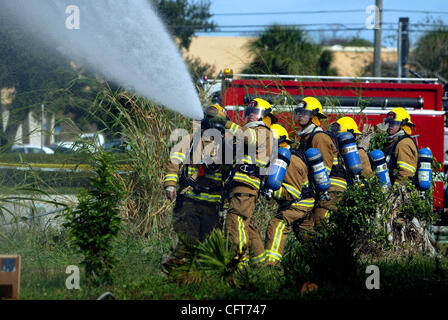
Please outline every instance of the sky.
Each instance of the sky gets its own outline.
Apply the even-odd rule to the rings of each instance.
[[[376,0],[228,0],[211,0],[210,10],[213,15],[212,19],[217,25],[222,26],[221,30],[226,32],[200,33],[196,35],[223,36],[248,36],[253,34],[240,32],[240,31],[261,30],[263,26],[275,23],[282,24],[304,24],[303,28],[310,30],[309,35],[313,40],[318,41],[334,37],[348,38],[357,36],[373,42],[374,34],[373,29],[367,29],[374,24],[373,15],[374,11],[368,10],[369,6],[375,5]],[[412,47],[424,31],[432,28],[431,24],[441,22],[448,26],[448,0],[383,0],[383,18],[382,45],[386,47],[396,47],[397,37],[398,21],[400,17],[409,17],[411,45]],[[333,29],[332,31],[321,31],[328,28]],[[346,28],[357,29],[347,31]]]

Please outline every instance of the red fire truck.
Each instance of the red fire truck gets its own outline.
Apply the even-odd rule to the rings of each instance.
[[[438,79],[400,78],[339,77],[331,76],[326,77],[316,76],[295,76],[232,74],[231,69],[225,69],[221,75],[220,88],[221,95],[217,96],[216,92],[212,93],[215,99],[220,98],[222,106],[225,106],[233,120],[239,122],[241,113],[235,112],[253,98],[258,97],[270,101],[279,117],[279,121],[290,131],[292,123],[291,112],[296,104],[305,96],[313,96],[320,100],[330,120],[345,115],[353,116],[362,131],[365,125],[374,126],[382,121],[386,114],[395,107],[402,107],[406,108],[416,126],[416,130],[413,134],[419,148],[428,147],[432,150],[435,161],[442,163],[442,169],[432,177],[437,182],[434,194],[434,207],[443,210],[444,206],[444,188],[440,177],[443,177],[445,112],[442,104],[443,86],[438,83]]]

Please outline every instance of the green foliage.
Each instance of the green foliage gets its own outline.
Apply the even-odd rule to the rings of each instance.
[[[362,38],[356,37],[354,37],[341,43],[342,46],[347,47],[345,46],[356,47],[372,47],[373,45],[373,43],[372,42]]]
[[[198,245],[199,255],[199,262],[201,266],[204,271],[209,272],[216,273],[224,276],[228,276],[230,274],[235,271],[232,267],[232,263],[234,255],[227,238],[226,240],[219,229],[214,229],[210,235],[206,238],[204,242]]]
[[[433,210],[432,201],[433,187],[424,192],[419,191],[415,186],[410,180],[406,180],[403,184],[407,194],[407,200],[400,207],[398,212],[398,216],[410,220],[417,218],[420,222],[424,222],[429,225],[430,224],[435,224],[440,218],[436,211]],[[394,193],[398,192],[397,188],[394,184]]]
[[[190,130],[193,122],[179,114],[160,107],[143,98],[131,94],[125,91],[111,91],[95,104],[92,116],[99,120],[108,131],[120,133],[120,137],[125,140],[129,148],[124,154],[128,161],[130,173],[126,178],[127,195],[124,214],[131,220],[136,222],[136,227],[143,233],[147,233],[152,228],[166,228],[170,226],[169,216],[172,203],[167,200],[161,187],[165,172],[165,167],[169,160],[169,153],[171,145],[170,136],[176,128]]]
[[[443,25],[431,31],[426,33],[417,41],[415,50],[410,55],[409,63],[415,66],[416,70],[421,74],[428,77],[441,76],[446,79],[448,79],[448,33]]]
[[[376,149],[380,150],[384,150],[388,142],[387,139],[387,132],[378,130],[378,132],[377,130],[372,138],[371,137],[369,148],[369,152]]]
[[[202,31],[214,30],[216,26],[210,19],[211,18],[210,7],[210,1],[193,2],[186,0],[151,0],[152,2],[167,25],[171,33],[180,40],[180,46],[188,50],[192,37],[199,28]]]
[[[380,222],[385,218],[380,215],[388,210],[387,193],[385,189],[380,185],[378,178],[374,175],[370,179],[362,181],[362,185],[352,186],[344,192],[339,202],[335,211],[331,213],[329,221],[338,231],[346,239],[353,244],[355,248],[362,250],[367,245],[374,243],[378,247],[385,242],[385,235],[384,231],[381,227]]]
[[[91,189],[87,191],[82,191],[78,196],[79,203],[76,208],[68,210],[66,217],[66,222],[62,225],[67,228],[71,236],[72,243],[77,247],[79,251],[84,257],[83,264],[85,265],[87,277],[95,284],[103,283],[107,283],[111,281],[111,270],[115,260],[112,253],[111,246],[111,242],[118,233],[121,227],[120,206],[124,193],[124,186],[120,180],[113,179],[113,168],[111,165],[111,156],[105,152],[97,156],[97,165],[96,169],[97,177],[91,180]]]
[[[302,277],[305,281],[295,284],[290,282],[289,274],[280,269],[262,268],[254,268],[238,275],[238,286],[229,286],[228,281],[222,281],[218,276],[208,273],[198,285],[193,283],[180,285],[172,281],[159,271],[159,263],[162,255],[172,243],[173,233],[167,229],[162,232],[152,232],[146,236],[130,232],[128,227],[122,228],[113,245],[113,251],[118,260],[112,271],[115,280],[113,285],[87,286],[85,275],[82,271],[80,282],[81,290],[66,290],[65,283],[67,276],[65,270],[68,265],[78,265],[83,257],[69,243],[70,237],[64,229],[49,228],[44,230],[22,225],[12,228],[0,228],[0,253],[21,254],[22,262],[20,300],[50,300],[89,300],[98,298],[103,292],[110,291],[118,300],[140,299],[161,300],[222,300],[248,300],[326,300],[393,300],[407,298],[414,300],[422,298],[427,299],[445,297],[448,292],[448,260],[446,255],[441,257],[440,270],[437,269],[433,258],[419,255],[403,258],[393,256],[362,259],[359,263],[353,282],[358,282],[361,287],[347,286],[338,289],[318,283],[319,289],[314,295],[300,295],[302,283],[310,280],[305,273]],[[381,290],[366,290],[364,283],[367,276],[365,272],[367,265],[377,265],[381,272]],[[291,236],[288,240],[288,246],[300,244]],[[294,279],[298,279],[298,273]]]
[[[331,52],[323,51],[321,47],[311,41],[303,30],[295,28],[284,27],[277,25],[272,25],[259,35],[259,37],[250,42],[248,46],[250,51],[253,56],[253,60],[243,71],[243,73],[280,74],[301,74],[324,75],[334,75],[335,71],[329,68],[332,60]]]
[[[397,77],[397,63],[395,62],[382,61],[381,64],[381,77]],[[360,76],[368,77],[372,77],[373,75],[373,62],[372,62],[368,64],[362,69]]]
[[[405,257],[393,257],[378,259],[373,259],[364,263],[360,266],[360,276],[363,271],[365,276],[365,267],[372,264],[377,265],[381,272],[381,285],[380,290],[370,290],[375,292],[369,292],[367,299],[373,299],[392,300],[397,299],[404,300],[408,300],[420,299],[426,296],[426,299],[435,299],[446,296],[448,287],[447,276],[447,261],[445,257],[438,267],[434,262],[434,258],[422,255],[410,255]]]
[[[380,225],[376,213],[387,208],[386,195],[375,176],[364,183],[364,187],[350,188],[342,194],[336,210],[331,212],[329,219],[319,223],[311,233],[311,237],[302,238],[295,242],[288,242],[285,251],[282,261],[282,266],[285,270],[286,281],[297,287],[307,281],[314,282],[321,285],[340,287],[355,285],[351,282],[355,279],[359,255],[363,252],[375,250],[385,244],[385,234]]]
[[[335,229],[336,227],[325,221],[316,227],[310,239],[292,242],[286,247],[281,263],[284,270],[286,281],[289,285],[296,288],[300,288],[302,284],[308,281],[316,283],[320,286],[329,286],[342,287],[349,284],[350,280],[355,278],[357,258],[354,254],[354,246],[350,239],[345,238],[344,234]]]
[[[229,241],[224,237],[220,229],[214,229],[208,237],[201,243],[192,243],[182,236],[180,238],[187,250],[186,262],[174,267],[170,271],[170,275],[177,281],[182,281],[183,283],[198,282],[207,278],[207,276],[214,275],[222,279],[233,281],[232,275],[236,272],[239,260],[234,258],[234,252],[231,248]]]

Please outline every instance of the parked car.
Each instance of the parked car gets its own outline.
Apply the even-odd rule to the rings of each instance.
[[[16,144],[11,147],[11,152],[21,153],[30,154],[38,154],[42,153],[47,154],[54,154],[54,151],[50,148],[44,146],[42,147],[38,145],[28,144]]]
[[[126,143],[125,139],[119,138],[108,141],[106,141],[104,147],[105,150],[110,152],[117,153],[122,153],[126,151],[127,149],[129,152],[130,146]]]
[[[74,142],[68,141],[62,141],[64,142],[60,142],[47,146],[50,148],[56,153],[64,153],[75,152],[80,149],[79,148]]]

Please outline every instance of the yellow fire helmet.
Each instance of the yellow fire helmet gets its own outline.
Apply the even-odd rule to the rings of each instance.
[[[361,134],[361,133],[356,123],[353,118],[346,116],[337,120],[336,122],[339,126],[339,128],[338,132],[350,132],[353,134]]]
[[[411,135],[411,129],[415,127],[415,126],[416,125],[411,122],[411,118],[409,114],[405,109],[401,107],[397,107],[388,113],[386,117],[384,122],[387,124],[388,123],[392,125],[393,124],[397,124],[401,126],[399,127],[402,127],[406,134]]]
[[[218,104],[215,104],[208,106],[205,111],[205,113],[206,115],[211,117],[218,116],[225,118],[228,117],[226,109],[222,107]]]
[[[277,122],[277,119],[272,113],[273,110],[271,104],[265,100],[260,98],[256,98],[252,100],[251,100],[244,110],[243,118],[247,117],[251,114],[256,114],[257,118],[262,120],[265,124],[268,127]]]
[[[278,140],[279,146],[280,147],[289,148],[289,145],[293,143],[293,141],[289,139],[289,136],[287,131],[284,127],[279,124],[272,124],[270,128],[273,133],[274,138]]]
[[[323,113],[323,109],[321,104],[318,99],[317,99],[313,97],[306,97],[302,99],[298,105],[294,110],[294,116],[301,114],[304,115],[308,115],[312,117],[312,121],[316,126],[320,126],[320,119],[324,119],[327,118]]]

